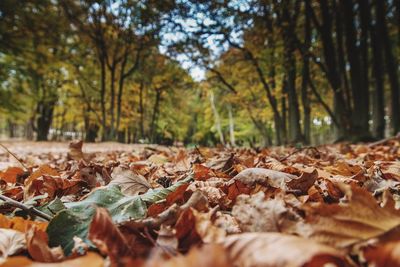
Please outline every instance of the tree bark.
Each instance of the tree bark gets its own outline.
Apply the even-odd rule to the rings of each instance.
[[[309,68],[309,56],[308,52],[310,48],[311,42],[311,17],[310,19],[311,14],[310,7],[309,3],[305,5],[305,18],[304,33],[305,39],[304,44],[304,48],[307,53],[303,54],[303,62],[302,77],[301,94],[303,109],[303,126],[304,140],[306,144],[310,144],[311,130],[311,110],[309,98],[309,89],[308,91],[310,73]]]
[[[399,83],[397,71],[398,67],[395,56],[393,54],[391,43],[388,32],[387,26],[385,1],[377,0],[375,1],[376,7],[376,18],[377,28],[379,35],[379,40],[381,40],[384,53],[385,63],[391,89],[391,119],[392,133],[393,135],[397,134],[400,130],[400,114]]]
[[[37,107],[37,112],[38,116],[37,121],[37,141],[47,141],[48,139],[48,134],[51,126],[53,115],[55,105],[56,101],[52,100],[46,101],[44,101],[43,100],[38,102]]]
[[[384,81],[383,62],[382,47],[381,42],[379,39],[379,32],[375,23],[375,26],[370,25],[370,33],[371,37],[373,66],[372,65],[375,88],[373,92],[373,110],[372,114],[373,120],[373,130],[374,136],[378,139],[384,139],[385,121],[384,117],[385,113],[384,108]]]
[[[289,140],[291,143],[302,142],[303,140],[300,124],[300,116],[298,99],[296,89],[296,59],[294,54],[296,49],[294,40],[295,34],[294,27],[295,29],[295,21],[289,10],[290,4],[289,6],[288,1],[283,1],[282,19],[282,23],[284,50],[284,66],[286,74],[287,83],[286,84],[287,88],[288,100],[288,112]]]
[[[214,95],[212,91],[210,94],[210,99],[211,107],[213,111],[215,120],[215,125],[217,129],[217,132],[219,136],[220,142],[222,145],[226,145],[225,144],[224,136],[222,130],[220,117],[217,109],[215,104]]]
[[[357,45],[357,36],[354,23],[355,14],[354,9],[354,4],[352,0],[340,0],[341,7],[343,11],[343,20],[345,32],[345,40],[347,55],[349,61],[352,93],[353,101],[352,124],[352,137],[356,140],[362,140],[370,135],[369,132],[369,92],[368,87],[363,81],[363,73],[361,63],[360,49]]]

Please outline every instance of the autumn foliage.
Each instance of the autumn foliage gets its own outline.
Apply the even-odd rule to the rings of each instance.
[[[19,155],[26,168],[12,166],[0,171],[2,197],[0,221],[0,253],[2,266],[224,266],[323,266],[328,263],[332,266],[400,266],[400,219],[399,200],[400,168],[400,141],[395,138],[371,144],[342,144],[313,147],[273,147],[257,151],[245,148],[203,148],[187,149],[175,147],[128,145],[119,150],[109,144],[97,145],[99,152],[87,152],[84,145],[71,145],[69,152],[65,150],[39,154],[32,150]],[[11,166],[9,154],[0,154],[0,161]],[[16,207],[10,199],[29,208]]]

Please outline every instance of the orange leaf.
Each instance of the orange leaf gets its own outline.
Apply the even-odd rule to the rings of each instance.
[[[16,183],[17,178],[18,176],[23,174],[24,172],[25,171],[21,168],[17,167],[8,167],[6,171],[2,172],[0,172],[0,179],[1,179],[9,183]]]
[[[39,229],[45,231],[47,227],[48,223],[49,222],[42,222],[27,220],[21,217],[13,217],[9,218],[1,214],[0,215],[0,228],[4,228],[17,230],[21,232],[26,232],[28,228],[34,225]]]
[[[103,258],[98,254],[93,252],[89,252],[84,256],[56,263],[40,263],[34,262],[28,258],[23,256],[11,257],[6,260],[0,267],[17,267],[15,266],[22,267],[83,267],[81,266],[88,267],[103,267],[105,263]]]
[[[26,234],[27,248],[30,255],[35,261],[46,262],[56,262],[64,260],[64,255],[63,250],[59,247],[50,248],[48,245],[48,238],[47,233],[39,229],[34,225],[30,227]]]

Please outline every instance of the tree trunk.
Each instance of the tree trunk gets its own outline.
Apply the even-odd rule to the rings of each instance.
[[[109,139],[114,140],[116,139],[115,116],[115,74],[116,68],[115,64],[113,64],[110,69],[110,90],[111,94],[110,101],[110,107],[109,111],[110,115],[110,128]]]
[[[145,138],[144,123],[144,104],[143,100],[144,96],[143,95],[144,87],[144,83],[142,80],[140,84],[139,99],[139,104],[140,122],[140,135],[143,140]]]
[[[345,35],[345,40],[347,55],[349,61],[352,93],[353,101],[352,124],[352,138],[357,141],[362,140],[370,135],[369,132],[369,92],[368,87],[363,81],[363,74],[361,64],[360,50],[357,44],[357,36],[354,23],[354,19],[355,15],[354,10],[354,4],[352,0],[341,0],[340,3],[343,10]]]
[[[375,83],[375,89],[373,92],[373,111],[372,115],[373,119],[373,130],[374,136],[378,139],[383,139],[385,130],[385,122],[384,115],[385,117],[384,104],[384,79],[382,49],[381,41],[379,39],[379,32],[377,27],[375,23],[375,26],[370,25],[370,31],[372,48],[373,70],[373,75]]]
[[[322,43],[323,49],[324,60],[327,68],[327,77],[333,91],[334,97],[334,112],[340,126],[336,128],[337,139],[341,139],[347,136],[350,127],[348,119],[348,115],[349,111],[345,108],[347,105],[344,97],[344,93],[343,89],[341,85],[341,79],[339,70],[337,62],[337,57],[335,48],[334,43],[332,38],[333,34],[332,27],[332,17],[327,0],[320,0],[319,2],[321,10],[322,18],[322,24],[319,26],[314,18],[314,24],[316,24],[320,34]]]
[[[102,141],[106,141],[108,138],[108,133],[109,131],[107,126],[106,111],[105,95],[106,91],[106,68],[104,58],[100,57],[101,69],[101,79],[100,98],[101,114],[102,134]]]
[[[284,54],[284,71],[286,72],[287,84],[288,104],[289,142],[294,143],[303,141],[300,124],[300,116],[299,107],[296,89],[296,59],[294,54],[295,50],[295,43],[294,39],[295,35],[294,29],[295,25],[295,21],[291,16],[289,12],[289,6],[287,1],[285,1],[283,11],[283,32]]]
[[[219,135],[220,142],[222,145],[226,145],[225,144],[224,136],[222,130],[221,123],[218,111],[216,107],[214,99],[214,95],[212,91],[210,94],[210,101],[212,110],[213,110],[215,122],[215,127],[216,125],[218,135]]]
[[[55,100],[47,101],[43,101],[43,100],[38,102],[37,107],[37,112],[38,116],[37,121],[37,141],[47,141],[48,139],[48,134],[52,123],[54,107],[56,102]]]
[[[305,26],[304,33],[305,39],[304,44],[304,48],[306,52],[303,56],[302,84],[301,87],[301,94],[303,109],[303,126],[304,140],[306,144],[310,144],[311,128],[311,110],[309,98],[309,89],[308,91],[310,73],[309,68],[309,57],[308,52],[310,48],[311,42],[311,30],[310,11],[309,9],[310,7],[308,3],[305,8],[306,8],[305,17]]]
[[[379,38],[382,42],[386,66],[386,70],[388,75],[391,89],[391,115],[392,135],[397,134],[400,130],[400,113],[399,84],[397,71],[398,69],[398,65],[395,57],[392,50],[391,43],[388,33],[386,18],[386,14],[385,1],[376,0],[376,16],[377,29],[379,34]]]
[[[152,143],[155,141],[156,137],[156,126],[159,109],[159,107],[161,99],[161,95],[162,91],[157,89],[156,92],[155,102],[153,107],[153,111],[151,123],[150,130],[150,139]]]
[[[16,132],[15,134],[16,127],[15,123],[13,123],[11,119],[7,119],[7,126],[9,134],[9,138],[13,138],[16,137]]]
[[[229,122],[230,141],[230,145],[233,147],[237,146],[236,145],[235,141],[234,126],[234,121],[232,113],[232,109],[231,105],[228,105]]]

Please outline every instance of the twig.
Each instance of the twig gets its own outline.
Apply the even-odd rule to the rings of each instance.
[[[0,146],[5,150],[17,160],[21,165],[24,169],[26,171],[28,171],[29,170],[25,164],[19,159],[18,158],[15,154],[10,151],[7,147],[0,143]]]
[[[278,160],[281,162],[287,160],[288,158],[296,154],[305,150],[309,150],[310,149],[315,150],[319,155],[320,153],[320,151],[315,147],[311,146],[309,147],[305,147],[298,149],[296,149],[296,150],[285,157],[281,159]]]
[[[49,221],[53,218],[51,216],[33,207],[30,207],[12,199],[6,196],[0,194],[0,199],[5,201],[6,203],[10,205],[21,209],[28,212],[30,214],[35,215],[44,219],[48,221]]]
[[[197,145],[195,145],[195,149],[198,154],[202,157],[205,158],[201,151],[200,150]]]
[[[387,142],[392,140],[396,140],[400,139],[400,131],[397,135],[387,138],[379,140],[375,142],[369,144],[368,147],[372,148],[379,145],[383,145],[387,143]]]

